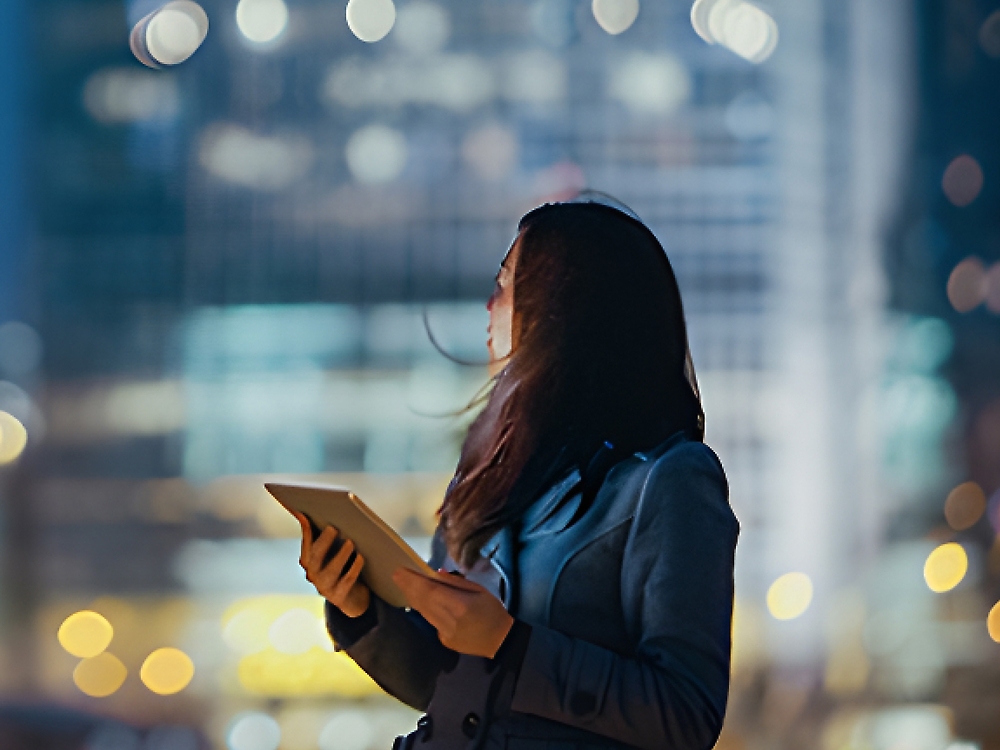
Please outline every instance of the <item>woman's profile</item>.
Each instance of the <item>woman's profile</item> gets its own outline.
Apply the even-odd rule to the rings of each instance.
[[[396,741],[399,748],[550,748],[658,748],[704,750],[713,746],[721,730],[729,685],[734,554],[739,526],[729,506],[726,478],[716,455],[702,442],[704,419],[689,352],[685,320],[677,282],[660,242],[634,215],[608,204],[579,202],[546,204],[523,216],[489,302],[489,350],[498,367],[485,405],[468,430],[456,471],[443,500],[430,563],[452,586],[400,569],[395,577],[411,608],[392,608],[357,580],[364,563],[346,539],[331,560],[323,564],[337,537],[330,527],[314,540],[304,518],[301,565],[326,602],[331,638],[390,694],[425,713],[412,733]]]

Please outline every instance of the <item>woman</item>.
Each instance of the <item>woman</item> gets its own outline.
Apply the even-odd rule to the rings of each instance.
[[[725,475],[715,454],[703,444],[703,417],[690,360],[681,298],[670,264],[654,235],[635,216],[598,202],[547,204],[527,214],[502,265],[488,306],[491,357],[503,363],[483,410],[470,427],[455,474],[443,500],[431,563],[444,583],[400,569],[395,576],[412,609],[389,607],[357,579],[365,561],[359,556],[347,567],[354,546],[347,539],[328,564],[323,564],[338,535],[329,528],[313,541],[304,517],[301,565],[327,603],[328,628],[333,639],[390,694],[426,713],[414,732],[396,742],[404,748],[499,748],[535,750],[540,740],[571,748],[660,748],[702,750],[713,746],[722,726],[728,691],[734,552],[739,526],[728,504]]]

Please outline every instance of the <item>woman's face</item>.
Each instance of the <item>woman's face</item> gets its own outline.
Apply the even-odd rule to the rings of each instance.
[[[512,344],[513,302],[514,273],[518,252],[518,243],[516,240],[501,266],[497,275],[494,290],[487,302],[486,306],[489,313],[488,335],[487,344],[491,361],[505,360],[511,354]]]

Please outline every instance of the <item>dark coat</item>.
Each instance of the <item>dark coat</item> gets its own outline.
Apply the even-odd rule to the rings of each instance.
[[[516,623],[494,660],[457,654],[442,646],[433,628],[415,612],[393,608],[377,597],[364,616],[352,620],[328,605],[328,628],[333,639],[390,694],[427,714],[401,743],[408,750],[470,750],[474,748],[529,750],[620,748],[706,750],[714,745],[723,722],[729,684],[734,555],[739,526],[729,506],[727,483],[720,463],[709,447],[676,435],[649,453],[638,453],[614,464],[589,508],[574,522],[580,500],[579,473],[573,472],[542,495],[523,517],[517,546],[508,528],[482,549],[487,565],[469,575],[495,591],[509,608],[512,588],[518,595]]]

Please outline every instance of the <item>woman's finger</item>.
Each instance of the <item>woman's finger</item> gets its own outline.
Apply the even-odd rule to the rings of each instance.
[[[330,527],[326,527],[323,531],[316,539],[311,547],[307,570],[315,574],[319,574],[324,567],[323,562],[337,536],[336,528]]]
[[[301,512],[293,512],[293,515],[299,523],[302,528],[302,537],[300,555],[300,566],[305,567],[309,558],[309,554],[312,543],[312,532],[307,518]]]
[[[448,617],[460,617],[468,608],[468,597],[477,595],[477,591],[465,589],[459,590],[445,582],[433,579],[401,567],[393,574],[393,579],[403,592],[410,606],[426,616],[430,613],[439,613]]]
[[[359,576],[363,566],[363,559],[359,554],[347,570],[340,578],[334,588],[334,595],[342,599],[346,598]]]

